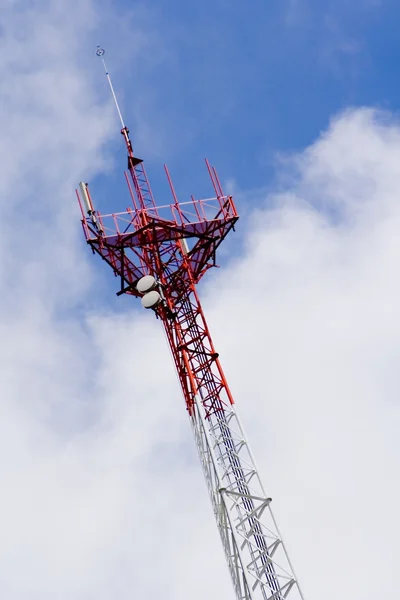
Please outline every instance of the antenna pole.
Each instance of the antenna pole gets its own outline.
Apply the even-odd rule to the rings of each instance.
[[[105,72],[111,91],[117,110],[122,126],[123,129],[126,129],[122,115],[116,96],[112,83],[109,73],[107,69],[106,64],[104,58],[105,50],[103,49],[99,46],[97,46],[96,55],[101,58],[104,68]]]

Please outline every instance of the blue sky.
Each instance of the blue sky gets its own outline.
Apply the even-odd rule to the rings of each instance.
[[[177,188],[184,193],[201,191],[204,180],[202,161],[206,155],[216,164],[223,179],[234,179],[241,190],[264,187],[273,176],[277,154],[295,151],[309,144],[327,126],[332,115],[349,106],[372,105],[397,111],[399,100],[397,69],[399,54],[396,26],[400,12],[395,2],[311,2],[253,1],[248,9],[239,1],[206,0],[200,3],[187,3],[176,0],[166,3],[159,0],[148,4],[119,2],[115,6],[132,14],[132,44],[138,29],[152,37],[152,41],[143,45],[131,61],[123,48],[119,46],[118,30],[109,31],[110,40],[100,40],[107,50],[107,60],[120,96],[125,116],[135,141],[135,119],[145,124],[146,144],[138,135],[137,150],[147,161],[153,186],[157,191],[163,162],[167,162],[172,170]],[[103,83],[99,69],[99,91]]]
[[[225,242],[228,256],[240,253],[243,221],[264,199],[264,191],[278,186],[281,160],[310,144],[329,124],[331,118],[345,108],[366,105],[397,111],[400,103],[397,72],[399,49],[396,26],[400,11],[395,2],[337,2],[254,0],[247,9],[240,1],[211,0],[195,3],[157,0],[151,3],[113,2],[113,10],[121,19],[108,19],[90,39],[106,48],[106,59],[136,153],[144,159],[156,201],[162,204],[169,195],[163,168],[165,162],[169,166],[178,195],[183,199],[193,192],[196,197],[208,197],[211,191],[203,159],[207,156],[216,167],[222,180],[233,185],[237,206],[242,217],[237,234]],[[97,207],[102,212],[122,211],[129,202],[124,182],[125,155],[117,116],[114,112],[115,135],[108,145],[109,170],[90,183]],[[87,40],[85,63],[100,98],[112,102],[100,62]]]

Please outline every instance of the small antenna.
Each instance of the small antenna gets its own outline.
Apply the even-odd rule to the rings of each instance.
[[[106,64],[104,58],[105,50],[103,49],[99,46],[97,46],[96,55],[101,58],[104,68],[109,84],[113,97],[123,129],[126,129],[116,96],[112,83],[110,76],[107,70]]]

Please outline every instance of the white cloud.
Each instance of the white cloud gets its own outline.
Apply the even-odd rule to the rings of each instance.
[[[199,576],[198,565],[189,559],[196,551],[193,540],[207,539],[207,515],[209,535],[216,537],[201,476],[195,465],[195,454],[181,401],[159,328],[151,321],[128,323],[133,316],[89,315],[85,321],[78,321],[90,286],[99,285],[96,266],[88,267],[90,257],[82,242],[73,188],[83,175],[88,179],[104,166],[102,147],[115,123],[109,109],[99,103],[85,57],[87,46],[93,51],[99,21],[93,4],[87,0],[73,6],[57,2],[15,3],[4,8],[3,15],[7,27],[1,40],[0,71],[4,85],[0,93],[1,154],[1,305],[0,316],[2,376],[0,380],[0,484],[1,490],[0,535],[3,541],[0,551],[0,596],[11,600],[32,599],[131,598],[135,595],[174,597],[179,589],[182,596],[192,573]],[[201,565],[206,570],[212,566],[214,553],[225,566],[218,542]],[[199,515],[199,532],[193,522],[192,506],[198,495],[204,500],[196,510]],[[196,592],[203,597],[209,587],[203,577]],[[168,556],[185,575],[179,582]],[[145,377],[150,356],[153,372]],[[226,573],[219,580],[226,585]]]
[[[247,234],[247,253],[217,277],[208,291],[208,303],[221,354],[227,356],[227,370],[257,451],[262,470],[268,475],[267,493],[271,494],[299,575],[310,598],[334,599],[344,589],[347,597],[363,599],[392,594],[395,584],[395,555],[400,526],[396,508],[399,496],[400,447],[397,434],[400,426],[399,388],[400,322],[398,317],[400,241],[398,233],[400,223],[399,192],[400,128],[392,116],[365,109],[349,111],[338,118],[313,146],[294,159],[289,170],[294,181],[290,190],[268,199],[275,209],[258,211]]]
[[[104,167],[102,145],[110,134],[111,114],[99,102],[82,61],[82,47],[94,36],[89,24],[97,22],[93,4],[86,0],[70,11],[66,3],[40,1],[30,13],[25,5],[14,3],[5,15],[8,28],[1,41],[0,72],[7,84],[0,93],[1,214],[1,305],[0,484],[0,596],[12,600],[126,599],[138,596],[171,598],[204,597],[233,598],[233,594],[177,384],[159,325],[149,314],[88,314],[84,320],[71,311],[94,286],[99,263],[84,255],[72,190],[76,182]],[[397,360],[399,345],[397,264],[400,250],[397,234],[400,214],[397,200],[400,133],[392,117],[366,110],[349,112],[336,119],[324,136],[286,167],[293,181],[286,192],[275,197],[275,210],[259,209],[246,235],[245,255],[223,270],[214,273],[204,291],[211,324],[233,388],[296,567],[310,599],[336,599],[338,590],[346,589],[346,596],[367,600],[390,593],[394,587],[393,547],[400,528],[395,512],[399,453],[396,435],[399,424]]]

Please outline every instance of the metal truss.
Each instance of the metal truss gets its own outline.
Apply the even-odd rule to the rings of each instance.
[[[213,344],[197,292],[197,283],[209,268],[215,265],[215,251],[239,218],[232,197],[224,194],[215,169],[206,162],[216,197],[179,203],[169,173],[166,169],[173,199],[172,203],[156,207],[142,161],[134,156],[127,128],[121,129],[127,146],[129,173],[126,177],[133,205],[124,213],[101,215],[95,210],[86,184],[81,184],[82,199],[77,191],[82,214],[82,224],[87,244],[109,264],[121,283],[119,294],[125,293],[140,297],[137,284],[142,277],[151,274],[159,292],[160,302],[152,309],[163,324],[181,386],[233,583],[237,600],[298,600],[303,598],[271,511],[271,499],[266,496],[250,450],[234,407],[234,401]]]
[[[216,418],[207,419],[201,401],[196,399],[196,409],[191,417],[191,423],[199,455],[232,580],[238,600],[282,600],[288,598],[294,599],[303,598],[295,578],[281,537],[278,531],[270,506],[271,498],[266,497],[235,411],[233,407]]]

